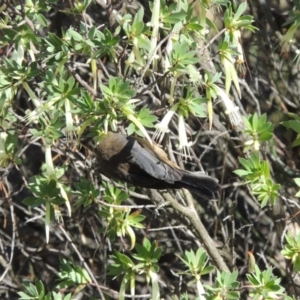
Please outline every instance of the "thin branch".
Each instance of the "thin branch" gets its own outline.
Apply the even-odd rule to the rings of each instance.
[[[210,237],[205,227],[201,221],[197,212],[194,207],[192,198],[190,194],[187,190],[183,189],[184,194],[188,204],[188,206],[184,206],[178,203],[177,199],[172,198],[169,193],[163,192],[162,195],[166,201],[168,201],[175,210],[187,217],[190,221],[192,225],[195,230],[198,237],[200,239],[212,260],[220,271],[229,271],[228,267],[221,256],[213,241]]]

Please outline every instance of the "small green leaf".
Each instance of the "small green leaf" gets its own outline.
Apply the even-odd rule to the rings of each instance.
[[[291,120],[290,122],[289,120],[289,124],[290,128],[291,128],[299,134],[300,132],[300,122],[295,120]]]
[[[300,187],[300,178],[294,178],[295,183]]]
[[[239,6],[235,14],[234,15],[233,21],[234,19],[235,21],[238,20],[245,11],[247,7],[247,2],[242,2]]]
[[[232,171],[239,176],[242,177],[246,177],[247,175],[251,174],[251,172],[241,169],[236,170]]]
[[[24,204],[32,207],[36,207],[41,205],[45,203],[45,200],[41,198],[35,197],[29,197],[25,198],[22,202]]]

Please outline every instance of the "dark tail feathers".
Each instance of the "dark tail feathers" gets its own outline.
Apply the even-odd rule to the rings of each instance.
[[[220,187],[220,186],[217,179],[199,172],[191,172],[183,171],[183,176],[181,181],[182,187],[186,188],[200,196],[204,198],[210,199],[214,197],[215,197],[215,193],[219,191]]]

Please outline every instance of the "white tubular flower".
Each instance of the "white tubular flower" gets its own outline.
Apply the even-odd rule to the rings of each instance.
[[[46,205],[45,220],[45,228],[46,242],[48,245],[49,241],[50,233],[51,215],[51,203],[48,201],[46,201]]]
[[[56,97],[42,104],[39,104],[39,106],[37,106],[35,110],[29,111],[31,110],[27,110],[26,113],[25,119],[27,122],[27,124],[32,123],[37,123],[39,118],[41,118],[44,123],[49,123],[49,121],[52,117],[53,116],[52,112],[54,109],[54,105],[55,103],[59,98]]]
[[[199,298],[197,299],[202,300],[206,300],[205,294],[205,290],[199,278],[197,281],[197,287]]]
[[[36,95],[28,84],[29,83],[23,82],[23,87],[27,92],[29,96],[34,104],[36,108],[40,106],[42,104],[41,101]]]
[[[187,72],[189,76],[189,79],[191,83],[197,86],[199,86],[201,83],[202,78],[201,75],[194,65],[189,65],[185,68],[187,68]]]
[[[169,123],[171,120],[178,107],[178,105],[176,104],[171,107],[171,108],[165,115],[162,120],[162,121],[155,125],[156,130],[153,136],[153,140],[158,140],[158,144],[159,142],[160,144],[163,139],[165,133],[169,132],[169,128],[168,127]]]
[[[225,112],[229,117],[230,121],[233,126],[239,127],[243,127],[243,121],[238,107],[232,101],[224,90],[220,88],[218,88],[217,91],[219,97],[221,98],[226,109]]]
[[[41,118],[46,124],[49,120],[47,115],[49,107],[48,106],[47,102],[43,104],[41,100],[38,98],[29,85],[25,82],[24,81],[23,86],[23,87],[27,92],[35,107],[35,110],[31,110],[33,111],[27,110],[26,113],[25,119],[27,123],[27,124],[32,123],[37,123],[38,119]]]
[[[21,66],[23,61],[24,61],[24,46],[22,42],[22,39],[21,42],[18,46],[18,48],[13,51],[11,55],[11,59],[17,62],[18,65]]]
[[[52,176],[54,173],[54,167],[53,163],[51,150],[51,146],[50,144],[46,144],[45,151],[45,158],[46,168],[46,172],[48,176]]]
[[[151,22],[147,24],[150,28],[150,26],[153,27],[151,39],[150,44],[149,55],[149,59],[155,54],[154,52],[156,48],[157,44],[158,37],[160,24],[159,22],[160,10],[160,5],[161,1],[159,0],[154,0],[153,5]]]
[[[236,45],[237,50],[238,54],[237,63],[244,63],[244,59],[242,46],[240,42],[241,36],[241,32],[240,30],[236,30],[235,32],[234,30],[233,37],[235,41],[234,42]]]
[[[67,208],[69,217],[71,217],[71,207],[67,193],[65,189],[61,183],[57,182],[57,186],[60,190],[61,196],[65,199],[65,203]],[[58,208],[58,210],[57,214],[58,216],[60,212]]]
[[[152,293],[152,299],[160,299],[160,294],[159,283],[159,279],[158,274],[151,270],[149,272],[150,279],[151,277]]]
[[[178,124],[179,142],[178,148],[186,160],[189,155],[190,157],[190,150],[189,148],[191,147],[192,143],[188,141],[185,128],[185,121],[183,116],[181,115],[179,115]]]
[[[0,135],[0,166],[2,167],[6,167],[7,165],[8,160],[8,156],[5,149],[5,142],[8,135],[6,132],[1,132]]]
[[[74,134],[75,130],[72,113],[71,110],[71,105],[69,99],[66,99],[65,102],[65,109],[66,125],[65,132],[67,139],[72,141],[73,137],[73,132]]]

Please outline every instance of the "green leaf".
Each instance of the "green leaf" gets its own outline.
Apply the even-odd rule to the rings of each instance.
[[[249,119],[244,116],[242,116],[244,123],[247,129],[251,132],[253,129],[252,130],[252,125],[249,120],[251,120],[249,117]]]
[[[267,196],[266,194],[261,200],[261,208],[263,208],[267,205],[269,198],[268,194]]]
[[[180,11],[180,12],[170,14],[169,16],[163,18],[163,21],[166,23],[173,24],[177,23],[185,19],[186,13],[184,11]]]
[[[18,292],[19,297],[20,296],[19,300],[32,300],[33,298],[29,295],[28,295],[23,292]]]
[[[41,198],[35,197],[29,197],[25,198],[22,202],[24,204],[32,207],[36,207],[41,205],[45,203],[45,200]]]
[[[53,199],[52,198],[51,203],[57,205],[61,205],[65,203],[67,201],[63,198],[61,197],[57,197]]]
[[[35,16],[40,24],[46,27],[48,26],[48,24],[47,19],[44,17],[45,16],[39,13],[38,12]]]
[[[294,141],[293,140],[292,147],[296,147],[300,145],[300,137],[296,137],[298,138]]]
[[[246,170],[250,171],[251,169],[251,162],[243,158],[239,158],[239,162]]]
[[[148,38],[146,37],[148,36],[142,35],[141,35],[137,37],[138,44],[140,48],[144,49],[149,51],[150,49],[150,42]]]
[[[246,177],[247,175],[251,174],[251,172],[241,169],[236,170],[232,171],[239,176],[242,177]]]
[[[201,31],[203,28],[204,27],[197,23],[188,23],[186,26],[186,28],[194,31]]]
[[[300,187],[300,178],[294,178],[295,183]]]
[[[158,118],[156,116],[152,115],[151,114],[149,109],[145,107],[143,107],[138,113],[136,117],[141,122],[143,126],[150,128],[153,128],[154,126],[153,122],[154,123],[156,122]]]
[[[128,266],[133,266],[134,264],[131,259],[127,256],[119,252],[116,252],[117,257],[118,257],[121,262]]]
[[[257,130],[258,126],[258,121],[259,121],[257,113],[255,113],[252,117],[251,119],[252,123],[252,128],[255,130]]]
[[[290,122],[289,120],[289,124],[290,128],[291,128],[299,134],[300,132],[300,122],[295,120],[291,120]]]
[[[242,2],[239,6],[235,14],[234,15],[233,21],[234,20],[238,20],[245,11],[247,7],[247,2]]]
[[[205,267],[201,272],[201,275],[204,275],[209,273],[213,271],[215,268],[214,266],[209,266]]]

